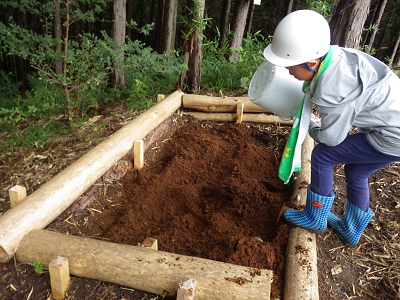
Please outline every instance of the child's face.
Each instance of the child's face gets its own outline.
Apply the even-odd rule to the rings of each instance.
[[[301,65],[290,66],[292,67],[286,67],[286,69],[288,69],[290,74],[294,76],[297,80],[311,81],[315,73],[309,70],[304,66],[300,64]],[[311,69],[317,69],[319,65],[320,59],[314,59],[307,62]]]
[[[294,65],[296,66],[287,67],[285,68],[289,70],[289,73],[297,79],[299,80],[310,81],[311,81],[314,75],[315,74],[311,71],[307,69],[302,65]]]

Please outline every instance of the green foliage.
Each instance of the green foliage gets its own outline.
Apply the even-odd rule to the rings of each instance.
[[[181,62],[175,57],[167,58],[156,53],[150,48],[138,41],[127,43],[120,48],[104,31],[100,37],[89,33],[81,34],[73,39],[68,39],[67,33],[71,24],[77,21],[93,22],[95,14],[100,12],[105,3],[111,1],[97,0],[87,0],[79,2],[71,2],[66,0],[61,2],[61,16],[69,16],[63,24],[63,33],[66,40],[60,41],[53,38],[51,31],[43,30],[44,34],[39,34],[21,27],[10,19],[7,26],[0,22],[0,50],[6,51],[10,55],[20,56],[30,61],[33,68],[37,69],[40,78],[48,85],[52,84],[60,88],[64,96],[61,102],[54,103],[54,99],[41,99],[43,95],[28,96],[30,101],[34,98],[43,100],[45,111],[50,107],[56,108],[53,113],[62,113],[66,115],[72,129],[77,126],[79,120],[86,120],[88,112],[97,110],[99,106],[98,97],[109,99],[108,93],[117,93],[116,97],[126,97],[128,105],[131,109],[140,110],[150,107],[153,102],[148,99],[155,95],[156,88],[161,87],[157,92],[169,92],[177,80],[177,76],[183,69]],[[10,106],[0,112],[4,117],[3,122],[13,126],[20,121],[26,121],[28,117],[35,117],[34,105],[28,105],[28,101],[24,101],[24,108]],[[106,90],[110,75],[114,72],[115,68],[124,68],[127,76],[127,91]],[[34,1],[21,2],[19,8],[35,6],[35,12],[48,19],[53,20],[54,7],[39,4]],[[136,22],[132,21],[128,26],[133,27],[142,33],[148,34],[155,24],[148,24],[138,30]],[[61,66],[63,72],[55,72],[57,66]],[[56,45],[61,45],[61,51],[57,49]],[[154,86],[154,82],[158,82],[158,86]],[[85,7],[85,12],[80,8]],[[123,51],[124,56],[120,55]]]
[[[14,152],[20,148],[37,149],[41,149],[45,147],[51,139],[63,134],[68,134],[68,125],[64,122],[59,121],[61,120],[50,120],[45,123],[41,122],[36,123],[26,127],[26,129],[22,130],[15,129],[15,134],[3,141],[2,146],[2,151],[7,152]]]
[[[152,48],[145,46],[145,44],[139,41],[130,41],[124,45],[123,49],[125,57],[123,64],[125,71],[125,79],[127,87],[126,91],[121,91],[122,95],[126,98],[127,104],[131,109],[139,111],[151,107],[154,103],[152,100],[158,93],[167,94],[173,89],[179,77],[179,74],[184,70],[183,61],[183,57],[179,57],[172,55],[167,56],[156,53]]]
[[[0,22],[0,43],[2,50],[11,55],[19,56],[30,61],[32,67],[37,70],[42,79],[50,83],[54,83],[61,87],[65,95],[68,119],[71,127],[81,117],[87,106],[91,107],[92,103],[87,104],[87,99],[99,84],[105,82],[109,73],[113,72],[113,65],[117,60],[116,44],[104,34],[103,40],[91,34],[82,34],[73,40],[68,38],[69,27],[76,21],[93,22],[95,14],[101,11],[103,5],[108,1],[100,0],[88,0],[79,2],[61,1],[61,15],[68,16],[63,24],[64,40],[60,41],[53,38],[47,26],[50,22],[43,22],[43,34],[39,34],[18,25],[10,18],[7,26]],[[54,12],[54,6],[46,6],[33,1],[21,4],[27,8],[31,5],[35,6],[35,12],[44,19],[52,20]],[[79,7],[90,7],[84,11]],[[56,72],[58,66],[61,72]]]
[[[184,24],[185,30],[186,31],[181,31],[182,37],[184,41],[189,40],[190,36],[197,30],[200,35],[204,38],[205,37],[203,33],[206,28],[211,26],[211,18],[210,18],[206,15],[205,17],[201,18],[196,18],[199,14],[200,7],[198,7],[198,2],[194,2],[195,6],[195,8],[185,7],[185,13],[181,15],[179,15],[179,23]]]
[[[37,77],[33,77],[29,80],[35,83],[35,88],[25,94],[25,98],[18,96],[8,103],[8,107],[0,107],[0,131],[11,131],[16,133],[2,141],[2,151],[7,152],[13,152],[18,148],[43,148],[53,137],[68,133],[68,126],[65,121],[63,113],[65,106],[63,94],[59,87],[39,79]]]
[[[43,269],[43,265],[38,261],[34,261],[36,262],[33,262],[33,266],[35,267],[35,272],[40,274],[41,273]]]
[[[375,55],[379,50],[384,50],[388,48],[389,47],[380,47],[377,49],[372,47],[369,51],[370,56],[371,55]],[[367,52],[367,51],[369,48],[369,46],[367,45],[360,45],[358,48],[358,50],[362,51]]]
[[[363,28],[363,32],[365,32],[376,31],[378,34],[379,30],[379,29],[376,24],[372,24],[369,28]]]
[[[12,94],[15,97],[3,98],[0,108],[0,127],[3,131],[9,129],[21,122],[25,122],[29,120],[36,119],[47,120],[48,116],[52,115],[56,115],[62,112],[63,108],[63,95],[61,89],[50,82],[44,81],[34,75],[27,78],[35,88],[25,93],[24,98],[20,95]]]
[[[323,16],[329,20],[330,16],[330,13],[332,6],[336,4],[337,0],[307,0],[307,8],[318,12],[323,15]]]
[[[12,99],[18,96],[20,92],[19,91],[20,83],[14,83],[14,79],[12,75],[13,74],[7,74],[3,71],[0,71],[0,83],[1,81],[0,90],[0,107],[6,108],[10,108],[14,105],[12,103]]]
[[[203,46],[202,79],[202,84],[203,86],[220,90],[240,87],[247,88],[255,71],[264,59],[262,53],[263,50],[270,41],[266,41],[258,32],[248,36],[243,42],[241,49],[231,48],[238,54],[238,58],[230,57],[228,62],[225,58],[225,56],[229,51],[229,47],[225,45],[220,50],[218,47],[219,39],[211,40],[205,40]]]

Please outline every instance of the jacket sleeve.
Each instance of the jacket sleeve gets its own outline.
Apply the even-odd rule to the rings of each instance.
[[[319,139],[318,138],[318,133],[321,129],[320,125],[312,118],[310,120],[309,129],[308,131],[310,136],[314,139],[315,142],[320,143]]]
[[[339,105],[335,107],[318,107],[318,111],[321,117],[321,126],[319,126],[315,123],[311,122],[309,128],[309,134],[316,142],[325,144],[329,146],[335,146],[341,143],[345,139],[353,124],[354,120],[356,116],[356,112],[351,103],[345,105]]]

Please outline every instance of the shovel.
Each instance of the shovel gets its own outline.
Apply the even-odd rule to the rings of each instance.
[[[276,220],[276,223],[278,223],[281,217],[288,208],[289,210],[289,207],[284,203],[282,206],[281,210],[280,211]]]
[[[291,207],[287,206],[285,202],[282,206],[282,207],[279,213],[277,218],[276,223],[278,223],[281,217],[287,209],[291,209]],[[295,203],[299,203],[300,199],[300,196],[299,195],[295,195],[294,198]],[[293,203],[293,201],[290,202]]]

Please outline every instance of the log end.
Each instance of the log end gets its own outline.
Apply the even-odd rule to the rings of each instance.
[[[6,263],[11,259],[12,255],[7,252],[1,245],[0,248],[0,263]]]

